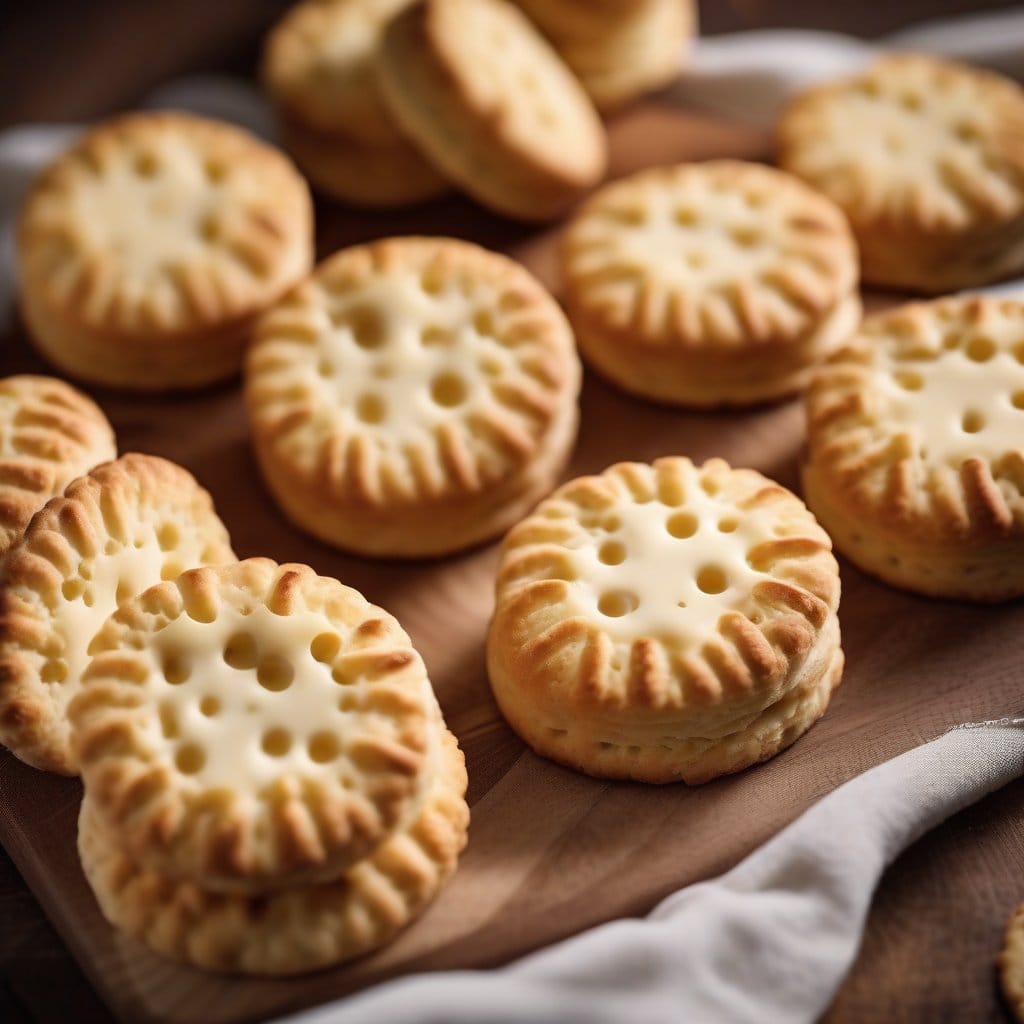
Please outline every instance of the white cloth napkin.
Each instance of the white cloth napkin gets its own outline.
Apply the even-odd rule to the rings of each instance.
[[[962,727],[867,772],[834,791],[728,873],[712,881],[692,885],[663,900],[645,920],[621,920],[597,927],[499,970],[423,974],[390,983],[288,1020],[308,1024],[724,1024],[798,1024],[815,1020],[826,1009],[856,955],[871,896],[884,868],[912,841],[954,813],[1024,772],[1024,718]]]
[[[765,1021],[781,1024],[814,1020],[828,1005],[857,952],[871,896],[883,870],[911,841],[949,816],[1024,772],[1024,718],[962,727],[862,775],[836,790],[727,874],[669,896],[646,919],[617,921],[591,930],[496,971],[436,973],[403,979],[292,1018],[305,1024],[539,1024],[650,1024]],[[767,128],[789,95],[813,82],[855,70],[878,52],[878,47],[828,33],[756,32],[700,40],[683,81],[672,93],[680,101]],[[922,26],[882,41],[881,46],[946,53],[1024,77],[1024,11],[1018,10]],[[23,126],[0,134],[0,324],[9,312],[14,293],[13,224],[18,204],[33,175],[81,130],[76,126]],[[149,106],[175,107],[234,121],[273,139],[272,121],[264,101],[249,84],[205,75],[170,84],[151,97]],[[1012,282],[992,291],[1024,294],[1024,282]]]

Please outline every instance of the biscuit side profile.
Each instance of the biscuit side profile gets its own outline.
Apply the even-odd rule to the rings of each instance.
[[[121,605],[95,637],[82,687],[69,710],[84,786],[96,811],[117,834],[127,856],[169,878],[194,881],[209,890],[255,892],[333,879],[373,851],[407,816],[429,781],[429,758],[441,716],[422,660],[394,618],[336,580],[318,576],[310,567],[250,558],[231,565],[193,569]]]
[[[237,373],[254,318],[308,271],[312,257],[312,207],[307,185],[285,156],[244,131],[222,123],[178,113],[141,113],[116,118],[89,131],[40,175],[22,208],[17,235],[22,311],[34,343],[48,360],[74,376],[100,385],[154,391],[201,386]]]
[[[984,284],[1024,269],[1024,89],[1005,77],[925,55],[899,54],[883,57],[858,77],[817,87],[797,99],[785,113],[778,128],[779,164],[827,194],[845,210],[856,234],[861,254],[863,278],[870,283],[934,294]]]
[[[233,560],[227,531],[215,513],[210,496],[185,469],[154,456],[129,454],[101,465],[71,483],[62,496],[52,498],[32,520],[22,538],[9,550],[0,574],[0,741],[22,760],[38,768],[70,775],[78,772],[67,716],[68,704],[80,688],[93,637],[119,602],[166,578],[173,578],[189,566]]]
[[[286,975],[318,969],[365,954],[389,941],[430,903],[453,872],[466,838],[469,814],[464,798],[467,781],[463,758],[452,735],[446,732],[440,738],[439,763],[431,773],[431,781],[413,817],[366,858],[335,881],[286,889],[257,897],[207,891],[193,882],[172,880],[139,865],[125,854],[87,796],[81,810],[78,841],[83,869],[107,920],[162,955],[211,971],[251,974]]]
[[[808,441],[803,470],[804,489],[809,505],[832,536],[839,551],[864,570],[893,585],[928,595],[983,601],[1003,601],[1024,593],[1024,302],[968,297],[913,304],[868,318],[856,338],[821,369],[807,394]]]
[[[384,97],[404,131],[445,175],[481,203],[505,215],[528,220],[546,220],[555,217],[603,177],[607,161],[607,142],[602,124],[585,91],[548,43],[519,10],[503,0],[426,0],[401,12],[387,27],[377,60]]]
[[[551,296],[524,268],[504,256],[453,239],[397,238],[343,250],[324,263],[261,322],[247,360],[245,392],[256,453],[267,485],[290,519],[327,543],[365,554],[415,557],[444,554],[479,543],[511,525],[553,486],[575,440],[580,369],[569,324]]]
[[[794,177],[760,165],[729,160],[648,169],[605,187],[580,207],[563,236],[561,258],[565,305],[585,359],[615,384],[640,397],[695,407],[748,404],[781,398],[804,387],[815,364],[851,337],[860,318],[856,246],[841,210]]]
[[[844,665],[838,627],[839,575],[828,537],[795,495],[752,470],[734,470],[718,458],[698,466],[679,456],[649,464],[623,463],[564,485],[507,535],[503,548],[487,648],[489,674],[497,703],[514,729],[536,752],[594,776],[660,783],[700,783],[764,760],[794,741],[824,712]]]
[[[60,494],[71,481],[97,465],[117,457],[114,433],[102,410],[87,396],[59,379],[43,376],[17,375],[0,379],[0,556],[20,538],[33,515],[52,497]]]

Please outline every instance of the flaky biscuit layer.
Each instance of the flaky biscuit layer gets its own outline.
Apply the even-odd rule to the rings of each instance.
[[[101,409],[87,396],[59,379],[41,376],[18,375],[0,379],[0,555],[4,554],[22,535],[32,516],[52,497],[61,493],[67,484],[96,465],[114,458],[117,451],[113,431]]]
[[[1024,265],[1024,100],[1024,90],[1001,76],[925,55],[902,54],[884,57],[860,76],[815,88],[796,100],[783,117],[778,130],[779,164],[830,196],[845,210],[858,237],[864,278],[871,283],[936,293],[977,285],[1007,275]]]
[[[808,439],[803,478],[808,501],[844,554],[866,570],[894,584],[928,594],[982,600],[1002,600],[1024,591],[1024,303],[968,296],[914,304],[868,318],[853,342],[823,365],[807,393]]]
[[[234,560],[227,533],[215,512],[209,494],[182,468],[155,456],[130,454],[99,466],[70,484],[63,495],[50,500],[7,554],[0,576],[0,740],[23,761],[46,770],[76,775],[79,763],[72,746],[66,708],[80,688],[94,635],[119,602],[191,566]]]
[[[228,566],[193,570],[122,605],[91,643],[92,660],[70,712],[85,787],[97,812],[117,833],[131,859],[170,878],[193,880],[211,890],[257,892],[293,884],[332,879],[375,849],[405,817],[428,783],[431,734],[441,717],[422,661],[395,619],[356,592],[301,565],[278,565],[267,559],[251,559]]]
[[[822,713],[841,670],[838,623],[839,578],[827,536],[796,496],[751,470],[733,470],[717,459],[696,467],[685,458],[664,458],[651,465],[625,463],[564,485],[507,535],[497,581],[497,602],[488,637],[488,666],[495,698],[513,726],[534,749],[593,774],[655,782],[702,781],[766,758],[796,737]]]
[[[465,844],[469,813],[464,797],[467,782],[463,758],[451,733],[439,735],[440,757],[421,806],[411,820],[337,881],[291,888],[259,897],[210,892],[190,881],[174,881],[136,864],[127,856],[86,797],[81,810],[78,843],[84,871],[107,920],[161,954],[211,971],[284,975],[319,969],[366,953],[389,941],[431,902],[455,868],[457,858]]]
[[[387,28],[379,54],[380,79],[386,101],[405,132],[446,176],[482,203],[504,214],[527,220],[545,220],[556,216],[603,177],[607,161],[607,144],[603,127],[586,93],[548,43],[516,8],[502,0],[427,0],[398,15]]]
[[[25,202],[17,231],[23,314],[37,344],[46,357],[77,377],[107,385],[153,390],[202,385],[236,372],[252,319],[308,270],[312,254],[312,210],[308,189],[287,158],[238,128],[185,114],[147,113],[119,117],[90,131],[42,173]]]
[[[331,258],[262,321],[246,365],[246,398],[257,456],[272,491],[292,520],[326,541],[367,554],[437,555],[474,544],[508,527],[551,487],[575,438],[580,370],[569,326],[554,300],[524,268],[503,256],[451,239],[399,238],[347,249]]]

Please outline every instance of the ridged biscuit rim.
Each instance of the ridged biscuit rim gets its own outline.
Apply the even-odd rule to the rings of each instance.
[[[130,453],[98,466],[69,484],[62,495],[53,498],[35,515],[23,537],[9,550],[0,571],[0,739],[18,758],[35,767],[68,775],[77,774],[78,766],[72,747],[66,705],[81,681],[60,675],[68,672],[64,645],[55,646],[52,621],[55,608],[86,598],[80,593],[64,596],[66,587],[86,588],[79,573],[86,560],[101,560],[137,545],[132,516],[161,496],[174,502],[174,517],[167,521],[178,531],[183,510],[192,516],[195,539],[201,542],[203,560],[229,561],[234,559],[225,527],[215,513],[211,497],[185,469],[159,457]],[[181,536],[156,538],[157,527],[153,525],[154,539],[171,561]]]
[[[116,458],[116,442],[113,429],[102,410],[89,396],[60,379],[41,375],[19,374],[0,379],[0,406],[5,398],[17,406],[6,436],[0,439],[0,447],[11,447],[15,451],[0,458],[0,558],[20,538],[32,517],[50,498],[60,494],[71,481],[99,464]]]

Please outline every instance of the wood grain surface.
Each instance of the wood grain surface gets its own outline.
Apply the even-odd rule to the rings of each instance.
[[[838,783],[963,721],[1018,712],[1024,698],[1020,659],[1024,607],[1019,603],[989,610],[922,600],[884,588],[844,564],[841,620],[849,668],[826,717],[789,751],[757,769],[695,789],[604,783],[564,770],[527,752],[500,719],[486,684],[483,648],[497,550],[492,545],[459,558],[411,565],[348,558],[308,539],[286,524],[263,490],[250,455],[237,383],[196,395],[158,400],[94,392],[117,429],[121,449],[158,453],[185,464],[213,494],[239,554],[303,561],[358,588],[399,617],[424,655],[448,721],[467,754],[473,815],[470,842],[457,874],[433,907],[386,950],[345,967],[291,981],[220,978],[163,961],[105,925],[81,876],[73,843],[79,784],[33,771],[6,754],[0,760],[0,839],[105,1002],[125,1021],[228,1022],[252,1020],[323,1001],[404,971],[493,965],[606,919],[644,912],[669,891],[726,869]],[[1006,853],[1020,839],[1022,790],[1015,786],[1010,796],[969,813],[990,831],[1002,832],[999,879],[985,905],[961,906],[956,886],[973,884],[985,858],[947,853],[934,871],[929,854],[913,851],[888,879],[857,969],[868,980],[843,989],[831,1021],[986,1019],[995,1007],[989,966],[993,937],[1024,885],[1013,891],[1021,857]],[[569,475],[599,470],[614,461],[683,452],[698,460],[717,454],[795,486],[803,417],[796,403],[725,415],[680,413],[628,399],[589,374],[584,385],[581,435]],[[413,213],[371,216],[323,206],[318,227],[321,254],[353,241],[399,232],[457,234],[503,249],[523,260],[557,291],[551,251],[556,231],[535,232],[489,216],[463,199],[453,198]],[[675,159],[764,153],[765,140],[651,102],[613,124],[614,173]],[[45,371],[17,327],[3,341],[0,372]],[[913,918],[923,908],[945,934],[931,936],[934,948],[960,951],[955,963],[922,956]],[[1012,819],[984,818],[988,806],[1017,810]],[[944,839],[959,850],[965,826],[958,824]],[[966,912],[976,933],[964,942]],[[916,983],[915,1002],[900,993]]]

